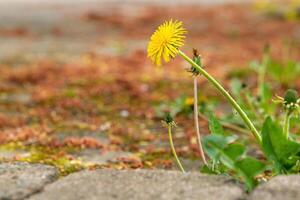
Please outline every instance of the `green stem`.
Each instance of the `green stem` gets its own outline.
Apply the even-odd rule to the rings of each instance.
[[[289,137],[290,122],[290,117],[291,119],[289,112],[287,111],[285,115],[284,122],[283,132],[287,140]]]
[[[174,143],[173,145],[172,132],[172,126],[170,125],[168,125],[168,128],[169,140],[172,152],[175,158],[178,165],[181,170],[181,171],[185,173],[185,171],[179,159],[175,150]]]
[[[179,49],[179,52],[178,52],[180,56],[194,67],[197,68],[202,75],[218,89],[221,93],[231,104],[239,114],[246,124],[256,139],[259,143],[260,145],[262,142],[262,140],[260,135],[251,121],[246,114],[233,98],[222,86],[219,82],[215,80],[212,76],[201,67],[198,65],[191,59],[187,56],[181,51]]]

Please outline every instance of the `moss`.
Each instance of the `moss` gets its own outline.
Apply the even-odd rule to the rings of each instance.
[[[21,143],[23,142],[8,142],[10,143],[1,144],[0,147],[0,151],[3,150],[9,151],[18,150],[26,150],[26,147]]]
[[[169,160],[173,158],[172,154],[170,153],[168,153],[160,151],[157,151],[149,153],[141,154],[138,156],[144,161],[150,161],[150,162],[158,159]]]
[[[23,157],[18,157],[6,161],[17,161],[33,163],[38,163],[50,165],[54,166],[60,171],[60,175],[64,176],[69,174],[89,167],[87,163],[80,162],[82,160],[74,159],[66,153],[77,151],[73,148],[55,148],[39,146],[26,146],[20,142],[11,142],[4,144],[0,145],[0,151],[3,150],[10,151],[19,150],[28,151],[28,155]]]
[[[54,166],[59,170],[60,174],[60,175],[64,176],[69,174],[83,169],[87,167],[84,163],[77,159],[75,159],[71,158],[60,151],[56,150],[52,150],[41,148],[33,148],[28,156],[19,159],[17,160],[32,163],[38,163],[50,165]]]

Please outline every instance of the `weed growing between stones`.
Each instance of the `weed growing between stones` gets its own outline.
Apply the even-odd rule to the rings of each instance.
[[[177,155],[174,145],[172,135],[172,127],[175,127],[176,125],[176,124],[173,119],[171,115],[169,114],[171,113],[168,113],[165,118],[164,122],[167,127],[168,131],[169,141],[173,155],[174,156],[179,167],[181,171],[185,173],[185,171]]]
[[[258,71],[259,77],[258,91],[260,99],[258,104],[259,110],[266,111],[263,116],[255,116],[259,118],[264,118],[263,122],[253,119],[256,114],[254,106],[251,101],[247,102],[247,107],[241,99],[235,100],[214,77],[209,74],[203,67],[197,54],[191,59],[179,49],[183,45],[186,31],[182,26],[182,22],[170,20],[159,27],[157,31],[152,36],[148,48],[148,56],[157,65],[161,65],[162,58],[166,62],[178,55],[192,66],[190,71],[195,75],[201,75],[207,79],[231,105],[249,130],[263,153],[263,157],[257,159],[257,155],[253,156],[247,153],[247,147],[248,141],[245,142],[235,135],[230,134],[225,131],[218,118],[213,114],[210,111],[208,115],[209,121],[210,135],[203,138],[202,142],[205,152],[210,158],[209,163],[202,168],[202,172],[217,174],[225,174],[230,175],[244,182],[247,190],[251,191],[260,181],[279,174],[284,174],[299,173],[300,145],[295,136],[290,134],[290,118],[294,115],[299,115],[299,101],[297,92],[293,90],[287,90],[284,98],[278,97],[277,102],[282,104],[285,115],[283,127],[275,120],[276,116],[270,114],[274,112],[269,111],[269,106],[266,100],[269,92],[268,85],[264,84],[264,79],[269,61],[268,52],[268,47],[265,48],[265,53],[262,65]],[[182,167],[177,157],[171,138],[170,140],[172,150],[178,163]],[[247,92],[247,100],[250,100],[251,94]],[[199,144],[200,153],[203,147]],[[195,118],[198,122],[198,117],[196,113]],[[198,138],[200,138],[199,132],[197,131]],[[197,103],[195,97],[193,103]],[[193,108],[198,110],[197,105]],[[255,127],[260,127],[260,131]],[[249,107],[253,109],[245,109]],[[196,130],[198,128],[196,122]]]

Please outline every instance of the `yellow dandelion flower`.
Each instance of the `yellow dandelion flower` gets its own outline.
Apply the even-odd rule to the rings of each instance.
[[[185,35],[187,31],[183,28],[182,23],[181,21],[175,21],[171,20],[165,22],[161,25],[158,28],[153,34],[148,45],[148,57],[158,66],[160,66],[162,62],[161,63],[162,58],[163,58],[165,62],[169,62],[170,58],[174,58],[177,54],[180,47],[183,46],[184,42]]]
[[[186,97],[184,104],[185,102],[185,105],[189,106],[194,104],[194,98],[192,97],[188,97],[187,99]]]

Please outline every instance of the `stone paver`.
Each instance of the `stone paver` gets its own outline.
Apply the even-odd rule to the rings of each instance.
[[[243,187],[231,179],[223,176],[205,175],[198,172],[193,172],[184,174],[178,171],[150,170],[125,170],[121,171],[106,169],[102,169],[91,171],[81,171],[55,181],[58,177],[57,170],[53,167],[39,164],[17,163],[4,163],[0,165],[0,200],[16,200],[20,199],[37,200],[45,199],[46,200],[109,200],[141,200],[139,199],[148,200],[186,200],[194,199],[217,200],[257,200],[261,199],[268,200],[296,200],[300,199],[300,175],[279,176],[274,178],[268,182],[260,185],[249,195],[244,194]]]
[[[191,173],[183,174],[177,171],[149,171],[145,170],[127,171],[121,171],[101,169],[100,170],[90,171],[84,171],[70,175],[53,183],[46,186],[43,192],[32,196],[29,200],[38,200],[42,199],[53,200],[77,200],[133,200],[179,200],[194,199],[217,200],[239,200],[244,199],[244,193],[242,187],[236,184],[230,179],[224,177],[218,176],[203,175],[199,173]]]
[[[259,199],[268,200],[299,200],[300,198],[300,175],[290,175],[288,176],[281,176],[275,177],[268,182],[259,186],[260,187],[256,188],[250,196],[249,200],[261,200]]]
[[[8,164],[8,163],[0,164],[0,200],[6,200],[10,199],[14,200],[23,199],[37,192],[41,191],[46,184],[51,182],[55,180],[58,176],[57,170],[54,167],[38,164],[16,163]]]

